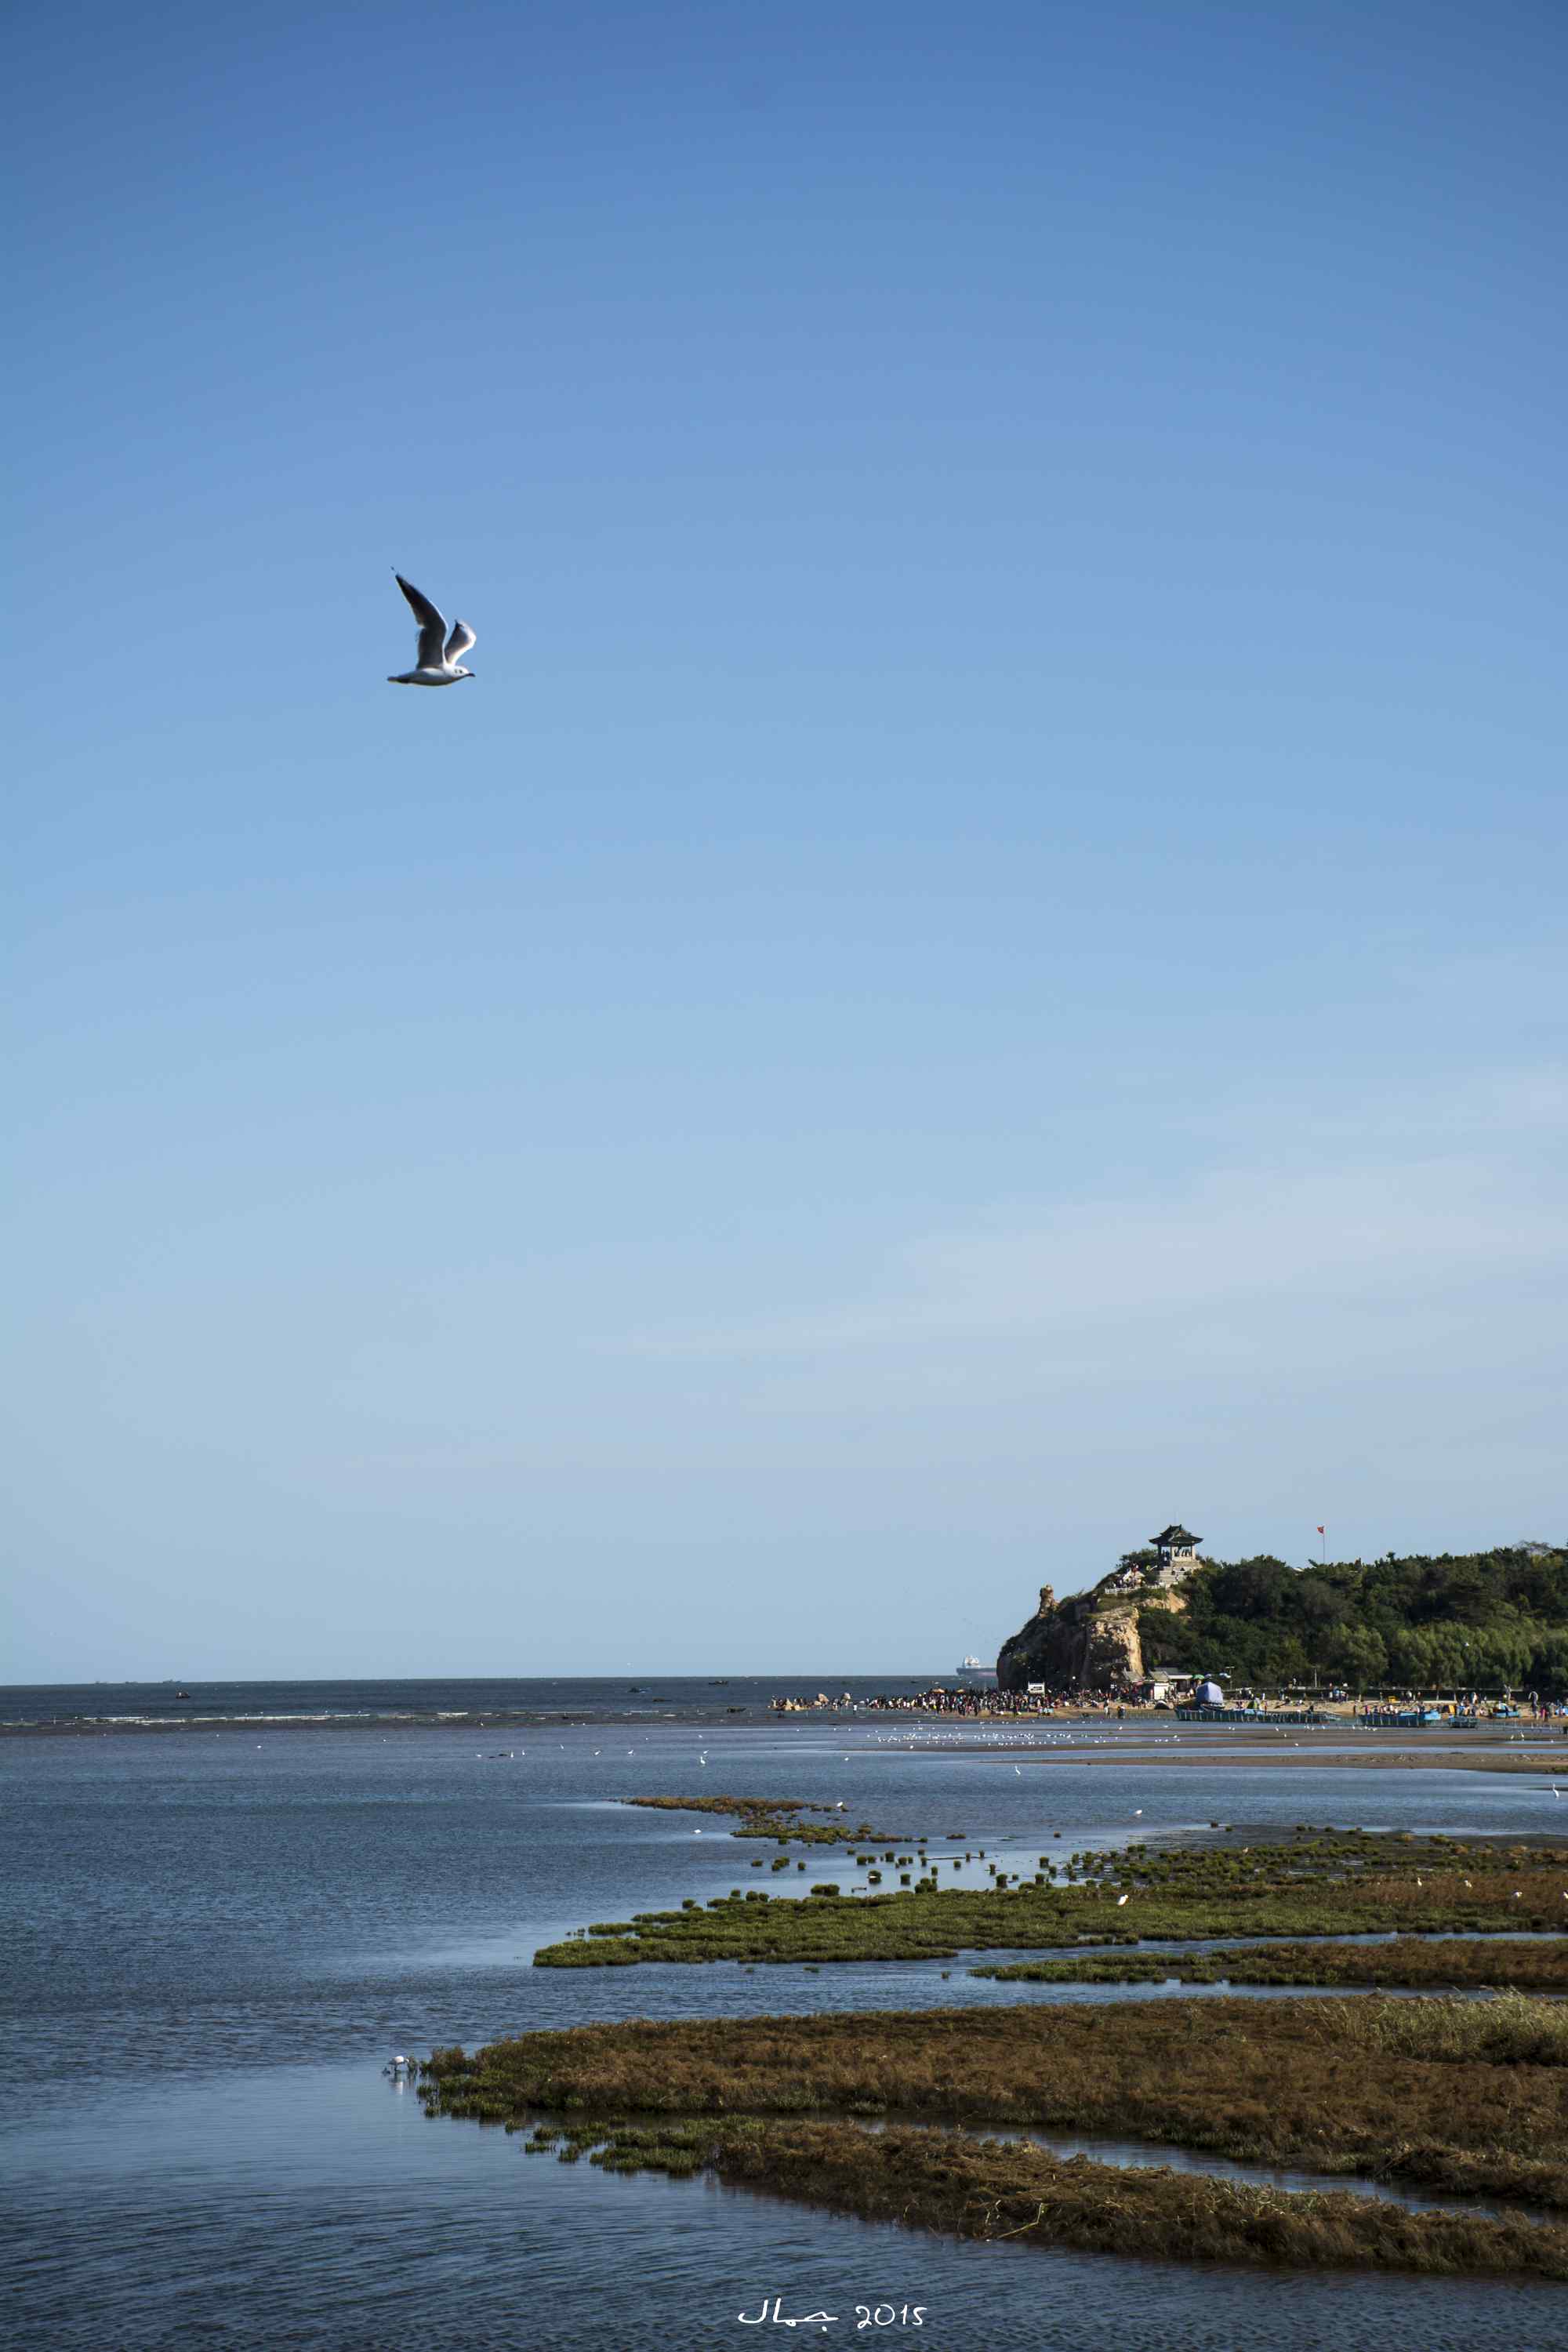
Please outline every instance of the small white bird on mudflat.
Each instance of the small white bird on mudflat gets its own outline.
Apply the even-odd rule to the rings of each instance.
[[[416,667],[409,672],[390,676],[387,682],[429,687],[445,686],[477,675],[461,664],[459,657],[477,643],[476,634],[467,623],[457,619],[447,634],[447,625],[438,609],[403,576],[395,572],[397,583],[419,624]]]

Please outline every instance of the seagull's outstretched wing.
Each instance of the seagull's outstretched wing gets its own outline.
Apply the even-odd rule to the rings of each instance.
[[[459,619],[455,621],[445,646],[445,657],[448,664],[455,663],[478,642],[476,634],[467,623]]]
[[[444,617],[430,601],[400,574],[394,573],[398,585],[419,623],[417,665],[421,668],[441,668],[444,665],[443,645],[447,631]]]

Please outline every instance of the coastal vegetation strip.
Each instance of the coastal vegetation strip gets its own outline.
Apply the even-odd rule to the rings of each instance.
[[[699,1797],[663,1795],[632,1797],[623,1801],[641,1809],[736,1816],[735,1837],[772,1840],[782,1846],[790,1843],[815,1844],[910,1843],[907,1833],[878,1830],[868,1823],[851,1824],[840,1808],[799,1801],[719,1795]],[[808,1814],[825,1814],[826,1820],[817,1822],[803,1818]]]
[[[1144,1659],[1170,1670],[1207,1674],[1216,1657],[1226,1660],[1233,1682],[1263,1685],[1342,1680],[1353,1688],[1379,1685],[1387,1677],[1414,1688],[1530,1687],[1561,1692],[1568,1679],[1568,1546],[1531,1543],[1465,1555],[1389,1557],[1380,1560],[1314,1563],[1299,1571],[1268,1555],[1231,1562],[1202,1560],[1181,1585],[1181,1610],[1148,1604],[1160,1597],[1150,1590],[1138,1618]],[[1126,1556],[1142,1570],[1150,1554]]]
[[[1402,1937],[1370,1944],[1288,1943],[1223,1948],[1196,1955],[1122,1950],[974,1967],[971,1976],[1004,1981],[1085,1984],[1166,1982],[1274,1986],[1395,1988],[1445,1991],[1509,1989],[1568,1993],[1568,1937],[1503,1939]]]
[[[1043,1856],[1031,1874],[999,1872],[987,1888],[942,1885],[941,1872],[978,1857],[920,1855],[894,1855],[910,1885],[878,1892],[880,1870],[869,1869],[864,1892],[824,1885],[804,1899],[775,1900],[755,1888],[596,1926],[535,1952],[534,1966],[615,1966],[736,1960],[752,1965],[946,1958],[964,1950],[1050,1950],[1079,1941],[1110,1944],[1263,1936],[1321,1937],[1355,1934],[1486,1934],[1517,1929],[1559,1934],[1568,1930],[1568,1847],[1509,1847],[1375,1832],[1302,1828],[1285,1843],[1158,1850],[1137,1843],[1121,1852]]]
[[[737,2118],[840,2128],[868,2122],[1072,2130],[1198,2150],[1246,2162],[1305,2167],[1326,2176],[1361,2175],[1436,2193],[1517,2198],[1568,2212],[1568,2012],[1555,2003],[1508,1993],[1495,2000],[1170,2001],[601,2025],[500,2041],[470,2056],[457,2049],[433,2053],[419,2087],[431,2112],[519,2126],[548,2114],[578,2127],[655,2117],[706,2130],[721,2148]],[[851,2210],[858,2181],[878,2195],[880,2134],[856,2135],[843,2186]],[[998,2192],[1021,2182],[1029,2150],[997,2152]]]
[[[953,2235],[1141,2257],[1269,2266],[1568,2279],[1568,2228],[1515,2218],[1435,2210],[1415,2213],[1393,2202],[1335,2190],[1293,2191],[1234,2183],[1192,2174],[1056,2158],[1028,2145],[927,2130],[873,2131],[846,2124],[726,2117],[652,2126],[589,2125],[536,2131],[529,2147],[625,2173],[656,2171],[681,2179],[706,2170],[723,2182],[858,2218],[900,2222]]]

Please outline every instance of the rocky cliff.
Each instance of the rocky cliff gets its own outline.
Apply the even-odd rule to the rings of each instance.
[[[1020,1691],[1033,1681],[1052,1689],[1111,1688],[1142,1680],[1145,1671],[1138,1624],[1139,1611],[1153,1606],[1179,1612],[1186,1608],[1178,1580],[1167,1570],[1131,1570],[1123,1565],[1085,1593],[1057,1602],[1051,1585],[1042,1586],[1037,1613],[1003,1645],[996,1661],[999,1688]]]

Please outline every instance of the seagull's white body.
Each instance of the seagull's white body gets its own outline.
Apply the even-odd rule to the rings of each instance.
[[[446,619],[429,600],[400,574],[394,574],[419,625],[416,667],[409,672],[389,676],[388,682],[430,687],[446,686],[476,674],[460,663],[459,656],[475,646],[476,635],[466,622],[455,620],[448,634]]]

